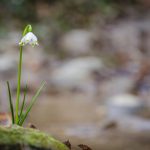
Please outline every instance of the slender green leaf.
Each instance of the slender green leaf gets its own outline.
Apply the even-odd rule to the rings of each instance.
[[[28,107],[26,111],[19,124],[19,125],[23,126],[21,125],[23,124],[25,120],[33,105],[37,99],[38,96],[40,95],[41,91],[45,85],[45,81],[44,83],[43,81],[39,89],[37,90],[36,94],[32,97],[31,102]]]
[[[19,116],[18,126],[19,124],[21,127],[21,123],[25,115],[25,113],[23,111],[21,116]]]
[[[7,81],[7,85],[9,98],[9,103],[11,112],[12,120],[12,124],[14,124],[15,123],[14,112],[12,99],[11,92],[10,88],[9,81]]]
[[[24,93],[23,100],[21,107],[21,110],[19,115],[19,119],[18,124],[21,120],[23,111],[25,104],[26,97],[27,91],[27,85],[26,85]]]

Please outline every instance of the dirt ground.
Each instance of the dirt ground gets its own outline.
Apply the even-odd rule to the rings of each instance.
[[[134,150],[150,150],[150,144],[149,142],[150,138],[150,132],[146,132],[136,131],[129,128],[122,130],[118,127],[117,123],[109,122],[105,123],[107,118],[106,109],[104,106],[100,106],[98,101],[92,101],[84,95],[80,94],[59,94],[61,95],[45,96],[43,95],[41,98],[33,108],[32,112],[30,116],[29,121],[39,128],[41,130],[46,132],[63,141],[69,140],[71,142],[73,149],[80,149],[76,146],[79,144],[86,144],[90,146],[94,150]]]

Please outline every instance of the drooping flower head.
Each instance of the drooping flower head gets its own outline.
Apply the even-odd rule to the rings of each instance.
[[[36,36],[31,32],[32,30],[32,26],[31,25],[27,25],[23,33],[23,36],[19,44],[19,45],[23,46],[27,44],[29,44],[34,47],[36,45],[38,45],[38,40]]]
[[[19,45],[25,46],[23,45],[29,44],[33,46],[38,45],[38,41],[36,36],[31,32],[29,32],[24,36],[23,37],[20,42]]]

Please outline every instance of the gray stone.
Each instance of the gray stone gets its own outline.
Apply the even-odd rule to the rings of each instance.
[[[92,36],[93,36],[91,32],[86,30],[76,29],[74,30],[73,30],[65,34],[60,41],[60,45],[63,50],[71,54],[75,55],[86,54],[90,51],[92,50]]]
[[[51,80],[54,85],[60,88],[66,88],[79,87],[85,85],[87,86],[91,79],[91,73],[96,70],[100,71],[103,67],[103,64],[100,59],[93,57],[85,57],[81,58],[76,58],[69,61],[65,62],[59,67],[52,72],[51,76]]]

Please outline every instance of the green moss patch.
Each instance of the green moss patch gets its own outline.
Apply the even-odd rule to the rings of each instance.
[[[50,136],[38,130],[33,129],[29,128],[24,128],[19,126],[13,125],[15,126],[7,127],[0,127],[0,145],[24,145],[36,147],[54,150],[68,150],[68,148],[62,143]]]

